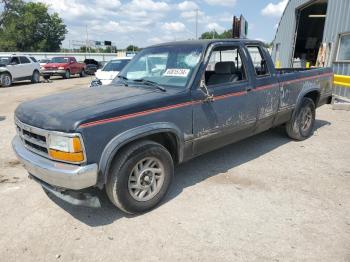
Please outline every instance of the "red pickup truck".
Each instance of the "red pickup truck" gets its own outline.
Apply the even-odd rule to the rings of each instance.
[[[44,79],[48,79],[52,76],[61,76],[66,79],[69,79],[71,75],[74,75],[79,74],[81,78],[82,77],[86,76],[86,65],[83,63],[78,63],[74,57],[53,57],[50,62],[44,65],[41,71],[42,76],[43,75]]]

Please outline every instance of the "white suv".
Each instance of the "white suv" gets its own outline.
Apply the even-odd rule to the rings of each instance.
[[[30,80],[33,83],[38,83],[40,80],[40,65],[35,58],[25,55],[0,55],[0,87],[7,87],[11,86],[13,82],[26,80]]]

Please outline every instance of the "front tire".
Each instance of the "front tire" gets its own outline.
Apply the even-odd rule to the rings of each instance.
[[[63,76],[64,79],[69,79],[71,75],[69,70],[66,70],[65,74]]]
[[[144,213],[156,207],[166,194],[173,178],[174,170],[174,166],[172,158],[169,152],[161,145],[152,141],[142,141],[130,145],[120,152],[118,157],[113,161],[106,186],[106,191],[109,198],[113,204],[123,211],[130,214]]]
[[[40,73],[38,71],[34,71],[32,77],[31,81],[33,84],[41,82],[40,81]]]
[[[10,87],[12,84],[12,78],[10,74],[5,72],[5,73],[0,74],[0,87]]]
[[[295,114],[292,118],[286,125],[286,131],[289,137],[296,140],[301,141],[306,139],[310,137],[313,133],[315,121],[316,108],[314,103],[312,99],[306,97],[302,99],[300,106],[297,110]]]

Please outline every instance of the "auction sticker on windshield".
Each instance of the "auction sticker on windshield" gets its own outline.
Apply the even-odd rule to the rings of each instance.
[[[183,77],[187,77],[190,71],[190,69],[167,69],[165,73],[164,72],[164,76],[168,76]]]

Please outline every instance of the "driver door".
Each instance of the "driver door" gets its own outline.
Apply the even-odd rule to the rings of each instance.
[[[199,87],[193,90],[193,99],[199,102],[194,105],[193,112],[193,128],[194,140],[193,149],[194,155],[198,155],[237,141],[252,134],[257,120],[257,105],[254,92],[252,92],[252,86],[251,79],[248,78],[248,72],[247,61],[242,48],[239,44],[226,44],[213,47],[202,79],[205,80],[208,92],[214,98],[208,100],[202,89]]]

